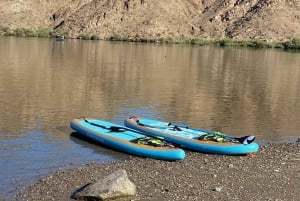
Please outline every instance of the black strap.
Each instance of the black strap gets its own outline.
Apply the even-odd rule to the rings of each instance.
[[[123,132],[127,130],[126,128],[114,126],[107,127],[103,125],[95,124],[97,123],[89,122],[86,118],[84,121],[94,126],[96,126],[104,129],[109,130],[112,132]]]

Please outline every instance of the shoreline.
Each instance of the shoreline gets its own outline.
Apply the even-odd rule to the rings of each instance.
[[[120,169],[126,170],[128,177],[137,187],[137,195],[132,199],[136,201],[158,201],[185,200],[189,201],[194,200],[297,200],[300,196],[299,186],[300,186],[300,139],[293,143],[268,144],[261,146],[259,152],[241,156],[234,156],[205,154],[196,152],[186,151],[186,158],[181,161],[170,162],[132,156],[127,160],[123,162],[115,162],[99,164],[94,162],[80,166],[56,171],[46,177],[42,177],[32,184],[20,189],[16,194],[15,200],[56,200],[73,201],[70,197],[73,192],[88,183],[93,183]]]
[[[176,36],[171,37],[171,36],[159,38],[150,38],[132,37],[117,35],[112,35],[106,38],[102,38],[94,34],[87,34],[75,36],[68,36],[68,34],[63,32],[62,33],[49,29],[32,30],[23,28],[21,28],[14,30],[6,29],[2,31],[0,26],[0,37],[8,37],[12,36],[15,37],[19,37],[46,38],[55,39],[58,41],[65,41],[66,39],[79,40],[95,40],[110,41],[129,42],[150,43],[173,44],[186,44],[202,46],[206,46],[213,45],[221,47],[236,47],[259,48],[273,48],[285,50],[293,50],[298,51],[300,48],[300,38],[296,37],[292,39],[288,38],[284,40],[252,39],[244,38],[246,39],[238,39],[225,37],[223,38],[204,38],[187,36],[175,37]]]

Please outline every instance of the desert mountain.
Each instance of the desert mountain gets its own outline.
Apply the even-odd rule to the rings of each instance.
[[[128,38],[149,38],[149,39],[173,37],[221,38],[225,37],[244,40],[249,39],[255,39],[271,41],[277,40],[278,41],[300,37],[300,0],[57,0],[53,1],[49,0],[0,0],[0,26],[14,29],[19,28],[38,29],[42,28],[61,29],[67,31],[69,35],[75,37],[81,34],[95,34],[101,38],[107,38],[116,35]]]

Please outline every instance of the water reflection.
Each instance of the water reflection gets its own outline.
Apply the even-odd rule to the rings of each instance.
[[[185,121],[196,126],[244,133],[249,131],[254,132],[262,138],[273,138],[274,134],[282,136],[295,135],[299,128],[296,123],[299,118],[297,114],[299,110],[299,58],[297,54],[275,50],[263,49],[258,50],[237,48],[193,47],[188,46],[132,43],[108,43],[104,42],[69,40],[62,42],[45,39],[5,39],[1,38],[1,102],[3,117],[0,122],[1,128],[10,133],[19,133],[20,131],[45,129],[54,125],[62,125],[72,118],[80,116],[91,116],[111,119],[116,115],[121,115],[120,111],[127,108],[149,107],[158,116],[175,121]]]
[[[300,87],[300,53],[269,49],[225,48],[178,45],[129,43],[94,41],[66,40],[62,42],[46,39],[24,38],[0,38],[0,105],[1,109],[0,130],[0,158],[6,163],[5,170],[11,166],[18,167],[17,159],[22,165],[23,174],[35,164],[39,164],[38,168],[45,169],[71,163],[75,153],[81,152],[77,157],[77,161],[94,160],[102,160],[98,153],[93,153],[70,138],[70,132],[58,128],[69,128],[69,122],[74,118],[82,116],[99,118],[122,124],[126,117],[136,115],[176,122],[186,123],[196,127],[218,130],[239,135],[254,134],[259,140],[278,141],[299,135]],[[115,159],[115,153],[102,152],[102,156]],[[36,158],[26,157],[25,154],[37,156]],[[41,153],[48,156],[44,162]],[[1,171],[1,177],[7,173]],[[59,158],[57,153],[63,153]]]
[[[0,122],[2,128],[11,133],[27,130],[46,128],[50,126],[65,124],[67,120],[80,116],[91,116],[111,118],[125,108],[152,107],[154,113],[164,118],[176,121],[186,121],[196,126],[239,132],[254,131],[263,138],[275,137],[267,131],[279,131],[276,135],[286,136],[280,132],[292,129],[298,131],[299,127],[295,123],[298,118],[297,112],[299,108],[299,57],[292,53],[266,49],[261,50],[236,48],[195,47],[172,45],[126,43],[108,43],[96,41],[84,41],[70,40],[61,42],[45,39],[11,39],[1,39],[1,89],[3,118]],[[290,132],[286,135],[293,135],[297,133]],[[264,130],[263,136],[259,133]]]

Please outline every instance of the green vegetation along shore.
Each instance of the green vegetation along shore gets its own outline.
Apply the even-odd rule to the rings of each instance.
[[[258,48],[278,48],[290,50],[300,50],[300,38],[287,39],[286,41],[272,41],[272,42],[261,40],[239,40],[228,38],[210,39],[193,37],[187,37],[183,36],[179,37],[173,36],[169,36],[165,38],[159,38],[153,39],[134,37],[125,37],[118,34],[113,34],[111,37],[103,39],[104,40],[118,41],[139,42],[146,42],[153,43],[151,42],[166,43],[180,43],[205,46],[203,45],[233,46],[249,47]],[[62,30],[54,30],[47,28],[39,29],[35,30],[23,28],[19,28],[13,30],[9,28],[0,26],[0,36],[7,36],[30,37],[54,38],[58,36],[65,36],[65,38],[70,38],[67,31]],[[92,33],[88,33],[84,34],[81,34],[74,38],[80,39],[87,40],[98,40],[102,39],[96,34]]]

